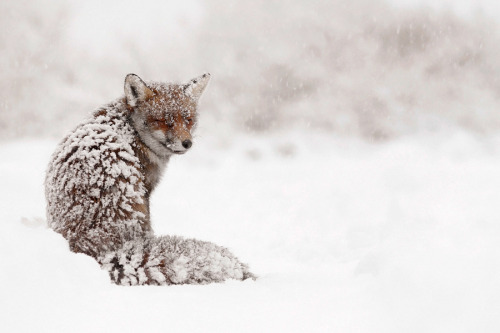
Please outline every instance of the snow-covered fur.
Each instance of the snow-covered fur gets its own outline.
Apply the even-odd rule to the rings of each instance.
[[[182,284],[186,283],[197,284],[223,281],[229,278],[242,280],[253,276],[248,273],[248,267],[240,263],[238,259],[226,249],[209,242],[205,242],[193,239],[185,239],[174,236],[163,236],[161,237],[145,237],[127,242],[118,251],[108,252],[99,259],[103,267],[109,271],[112,280],[117,284],[130,285],[153,284]]]
[[[47,171],[45,186],[47,202],[47,214],[49,226],[67,238],[71,251],[84,253],[93,257],[109,272],[113,282],[126,285],[202,283],[219,282],[229,278],[238,279],[254,278],[245,265],[226,249],[208,242],[169,236],[154,237],[150,221],[149,198],[157,184],[168,161],[172,155],[185,153],[192,145],[191,133],[196,125],[198,100],[210,78],[209,74],[205,74],[183,85],[152,82],[146,83],[134,74],[128,74],[125,80],[125,96],[94,112],[91,118],[85,121],[63,139],[53,155]]]

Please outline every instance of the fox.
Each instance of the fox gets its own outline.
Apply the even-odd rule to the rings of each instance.
[[[48,226],[66,239],[72,252],[85,254],[95,259],[100,266],[109,273],[111,281],[118,285],[155,285],[204,284],[232,279],[239,280],[256,279],[247,266],[226,248],[209,242],[175,236],[155,236],[152,227],[150,213],[150,199],[164,172],[167,164],[173,156],[185,154],[193,146],[193,134],[198,122],[198,109],[199,99],[210,81],[211,75],[206,73],[185,83],[174,83],[150,81],[145,82],[136,74],[127,74],[124,83],[124,95],[93,112],[89,118],[81,123],[60,142],[50,160],[45,179],[46,210]]]

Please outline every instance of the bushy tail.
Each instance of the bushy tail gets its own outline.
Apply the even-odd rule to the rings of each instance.
[[[242,263],[227,249],[208,242],[172,236],[157,237],[151,236],[143,239],[138,239],[125,243],[120,250],[106,253],[97,259],[102,267],[108,271],[113,282],[120,285],[160,285],[183,284],[204,284],[214,282],[219,282],[230,279],[244,280],[248,278],[256,279],[254,275],[249,272],[247,265]]]

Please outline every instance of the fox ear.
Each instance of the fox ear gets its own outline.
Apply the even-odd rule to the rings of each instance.
[[[128,74],[125,78],[124,88],[127,104],[132,107],[136,106],[139,101],[144,101],[153,95],[152,91],[140,77],[134,74]]]
[[[211,75],[208,73],[206,73],[202,75],[189,81],[184,87],[184,93],[192,99],[196,101],[198,101],[201,95],[210,81]]]

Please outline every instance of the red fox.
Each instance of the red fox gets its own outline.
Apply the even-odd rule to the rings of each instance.
[[[255,277],[249,270],[247,265],[242,263],[227,249],[208,242],[172,236],[155,237],[151,228],[149,200],[171,156],[185,153],[192,147],[192,133],[196,126],[198,102],[210,79],[210,74],[205,74],[184,84],[145,82],[136,74],[130,74],[125,77],[124,96],[95,111],[91,117],[66,136],[58,146],[50,161],[46,176],[45,185],[48,225],[66,238],[72,251],[86,254],[95,258],[102,268],[108,271],[113,282],[122,285],[140,285],[201,284],[223,281],[230,278],[242,280]]]

